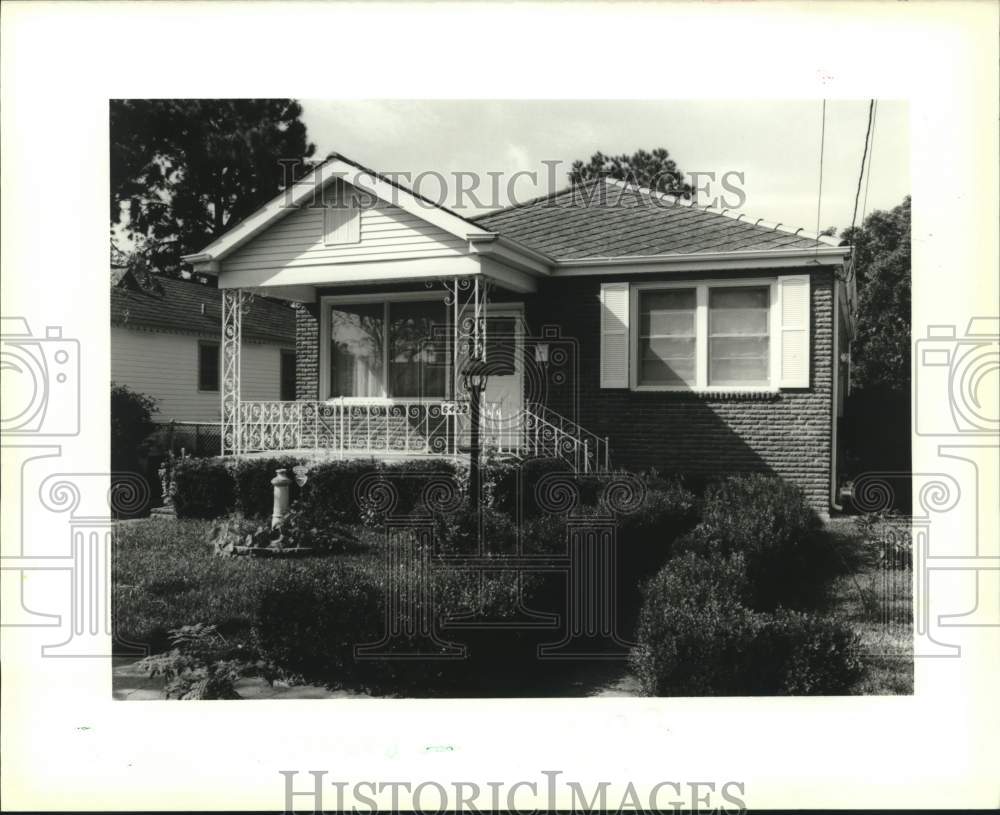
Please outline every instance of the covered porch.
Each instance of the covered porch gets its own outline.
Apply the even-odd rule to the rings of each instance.
[[[608,442],[544,405],[544,396],[532,385],[544,378],[548,347],[531,336],[524,321],[523,298],[531,292],[484,274],[424,280],[417,288],[407,276],[373,294],[357,293],[362,281],[343,281],[322,285],[231,287],[223,288],[222,455],[243,456],[284,453],[321,458],[467,457],[474,444],[481,452],[507,458],[560,457],[578,472],[606,471],[610,466]],[[250,401],[241,399],[241,318],[248,299],[261,294],[290,297],[319,317],[317,397],[287,401]],[[474,440],[473,411],[478,413],[478,440]]]

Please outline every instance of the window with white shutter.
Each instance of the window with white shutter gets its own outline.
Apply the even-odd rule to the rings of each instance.
[[[630,353],[629,334],[629,284],[626,282],[602,283],[600,293],[601,311],[600,388],[629,388],[629,357]]]
[[[780,368],[780,388],[808,388],[810,383],[810,275],[790,275],[779,277],[779,316],[781,351]]]
[[[354,197],[349,195],[346,200],[336,205],[327,205],[324,209],[324,244],[328,246],[334,245],[358,243],[360,239],[360,210]]]
[[[601,362],[601,387],[622,387],[620,375],[629,376],[629,388],[642,391],[691,390],[701,392],[748,391],[774,391],[780,388],[808,388],[810,383],[810,275],[789,275],[759,279],[650,282],[602,285]],[[623,364],[619,357],[621,334],[629,334],[629,361]],[[625,309],[626,317],[619,317],[619,308]]]

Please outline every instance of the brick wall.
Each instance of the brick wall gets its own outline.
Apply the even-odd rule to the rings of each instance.
[[[318,382],[319,370],[318,366],[319,344],[319,304],[303,304],[296,308],[296,399],[301,400],[318,400]]]
[[[746,471],[770,472],[800,485],[818,511],[828,511],[831,456],[832,346],[832,273],[828,270],[812,271],[811,387],[807,389],[781,392],[775,395],[703,396],[692,393],[639,392],[599,388],[600,278],[593,277],[546,281],[526,307],[531,331],[538,332],[543,324],[558,325],[564,337],[577,339],[579,360],[575,389],[568,381],[565,387],[549,386],[548,405],[569,416],[597,435],[609,437],[613,465],[639,469],[654,466],[661,471],[710,476]]]
[[[550,407],[574,419],[599,436],[609,436],[613,465],[641,469],[654,466],[660,470],[708,477],[747,470],[773,473],[801,486],[818,511],[828,511],[831,456],[832,347],[832,272],[824,269],[812,272],[811,388],[756,396],[701,396],[690,393],[639,392],[599,388],[600,312],[599,300],[600,278],[590,277],[544,281],[537,295],[525,297],[528,329],[536,337],[544,326],[558,326],[563,337],[572,338],[576,347],[575,371],[560,384],[550,375],[544,399]],[[318,399],[318,304],[297,309],[297,398]],[[685,276],[671,275],[670,280],[681,280]],[[761,277],[760,271],[745,276]]]

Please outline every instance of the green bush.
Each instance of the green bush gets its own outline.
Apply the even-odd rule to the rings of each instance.
[[[659,696],[737,695],[743,690],[743,667],[756,623],[754,616],[741,602],[747,591],[745,565],[740,555],[703,557],[690,553],[672,559],[646,585],[637,630],[638,643],[632,654],[632,663],[644,694]]]
[[[113,470],[133,470],[138,467],[139,447],[156,428],[151,416],[157,412],[156,399],[134,391],[126,386],[112,382],[110,400],[111,432],[111,465]]]
[[[485,468],[483,476],[484,484],[490,484],[488,488],[494,508],[515,518],[530,519],[546,513],[545,509],[539,506],[537,495],[538,484],[545,477],[553,473],[562,473],[568,478],[574,478],[571,467],[560,458],[536,458],[513,463],[494,463]]]
[[[742,554],[704,556],[689,552],[673,557],[645,587],[632,662],[644,693],[651,695],[832,695],[849,693],[863,675],[858,636],[841,622],[782,608],[773,613],[754,612],[745,605],[753,590]]]
[[[307,479],[300,492],[298,505],[307,524],[320,525],[335,521],[341,523],[357,523],[361,521],[361,508],[354,489],[360,479],[378,470],[378,464],[373,459],[323,462],[312,466],[307,473]]]
[[[452,512],[439,514],[435,520],[435,525],[439,551],[446,554],[478,554],[481,541],[483,546],[482,552],[492,554],[511,554],[516,550],[517,529],[513,521],[507,514],[485,506],[472,508],[464,506]]]
[[[274,486],[270,482],[275,478],[277,469],[286,469],[291,482],[290,489],[290,500],[294,502],[298,496],[299,488],[292,470],[303,462],[299,459],[287,456],[282,457],[245,459],[238,462],[233,468],[233,475],[237,509],[248,517],[268,517],[272,514]]]
[[[818,604],[823,594],[825,585],[837,570],[836,556],[822,528],[822,523],[799,488],[776,477],[755,474],[732,477],[709,487],[704,498],[701,524],[676,544],[678,551],[695,551],[702,554],[717,553],[724,555],[740,553],[745,557],[751,590],[750,605],[757,610],[772,610],[780,606],[802,608]]]
[[[750,651],[750,664],[747,669],[748,693],[774,695],[844,695],[849,693],[862,677],[864,672],[860,640],[849,627],[838,621],[793,611],[780,610],[772,615],[761,615]]]
[[[221,517],[234,511],[236,504],[235,482],[232,473],[223,461],[216,459],[185,458],[176,462],[173,471],[174,492],[173,501],[178,518],[191,518],[208,519]]]

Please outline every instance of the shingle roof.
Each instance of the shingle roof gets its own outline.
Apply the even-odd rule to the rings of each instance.
[[[111,287],[111,324],[153,330],[170,331],[220,336],[222,293],[219,289],[193,281],[156,275],[152,277],[158,291],[136,285],[126,286],[127,277],[118,285]],[[251,300],[242,320],[242,335],[245,340],[290,345],[295,344],[295,311],[286,302],[256,295]]]
[[[558,260],[738,251],[811,248],[837,245],[836,241],[818,239],[810,233],[748,219],[737,213],[708,209],[609,179],[601,179],[577,185],[545,197],[479,216],[474,221],[479,225]]]

